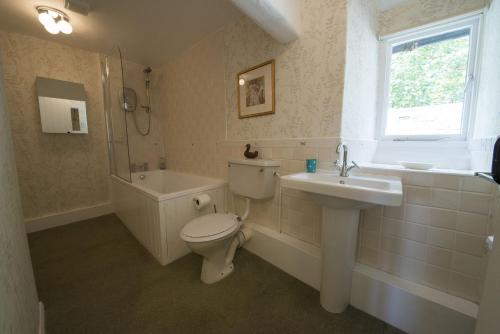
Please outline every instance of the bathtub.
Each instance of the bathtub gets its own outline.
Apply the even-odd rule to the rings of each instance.
[[[227,181],[220,180],[167,170],[156,170],[132,174],[132,184],[115,176],[111,176],[111,190],[113,207],[116,214],[135,237],[161,264],[165,265],[191,252],[179,236],[180,231],[186,223],[198,216],[215,212],[226,212],[226,203]],[[192,202],[193,197],[203,193],[209,194],[213,202],[201,210],[195,209]]]

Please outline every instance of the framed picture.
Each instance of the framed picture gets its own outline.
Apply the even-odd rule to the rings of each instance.
[[[258,65],[239,73],[237,76],[238,98],[238,102],[239,118],[244,118],[272,114],[275,112],[275,61],[271,60],[259,65]]]

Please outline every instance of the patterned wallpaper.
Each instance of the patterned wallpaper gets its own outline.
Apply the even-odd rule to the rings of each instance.
[[[486,6],[488,0],[411,0],[389,10],[382,12],[379,17],[379,34],[384,35],[423,25],[433,22],[460,15],[471,11],[478,10]]]
[[[0,65],[0,183],[2,187],[0,194],[0,327],[0,333],[10,334],[25,333],[36,333],[38,324],[38,300],[31,263],[19,196],[14,156],[5,104],[2,70]]]
[[[346,1],[312,0],[304,0],[300,2],[302,7],[300,11],[304,31],[299,39],[286,45],[280,44],[246,17],[228,25],[224,29],[225,57],[225,86],[227,121],[227,138],[231,140],[261,138],[335,137],[340,135],[340,121],[343,91],[346,35]],[[238,72],[261,63],[270,59],[276,59],[276,113],[272,115],[241,120],[238,118],[236,76]]]
[[[162,69],[160,103],[164,110],[162,123],[165,129],[164,136],[168,168],[208,176],[219,176],[218,152],[216,152],[217,142],[225,139],[224,84],[224,70],[223,55],[224,37],[222,31],[209,36],[185,52]]]
[[[99,60],[98,54],[22,35],[0,31],[0,53],[5,70],[7,107],[10,118],[23,210],[25,218],[31,218],[68,210],[99,204],[108,201],[108,164]],[[42,76],[62,80],[77,82],[84,84],[88,98],[87,113],[89,128],[88,135],[42,134],[35,90],[35,76]]]
[[[159,102],[159,91],[158,78],[160,74],[155,70],[151,73],[150,93],[151,95],[151,125],[150,134],[146,136],[142,136],[138,131],[136,127],[136,122],[140,130],[144,133],[148,127],[148,116],[142,106],[146,106],[147,102],[145,84],[145,75],[143,71],[147,66],[124,60],[124,76],[125,86],[134,89],[137,95],[137,107],[135,113],[127,113],[127,127],[129,140],[130,156],[131,163],[141,164],[146,161],[151,169],[159,169],[159,157],[165,155],[163,141],[161,115],[163,106]],[[118,92],[110,92],[115,95],[111,97],[117,100]],[[135,115],[136,121],[134,120]]]

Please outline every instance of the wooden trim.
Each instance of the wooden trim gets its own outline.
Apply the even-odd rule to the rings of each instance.
[[[260,116],[274,114],[275,112],[275,60],[273,59],[252,67],[238,73],[236,77],[237,93],[238,115],[240,119]],[[239,79],[240,75],[244,74],[264,66],[271,64],[271,70],[272,92],[272,110],[267,112],[257,113],[241,116],[240,98],[240,90]]]
[[[76,209],[52,214],[45,216],[35,218],[25,219],[26,229],[27,233],[35,232],[51,228],[73,223],[113,213],[114,211],[113,206],[111,202],[105,202],[94,206]]]

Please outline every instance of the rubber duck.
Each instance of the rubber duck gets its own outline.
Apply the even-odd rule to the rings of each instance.
[[[246,144],[246,149],[244,153],[244,156],[249,159],[254,159],[258,157],[258,151],[250,152],[251,145],[250,144]]]

